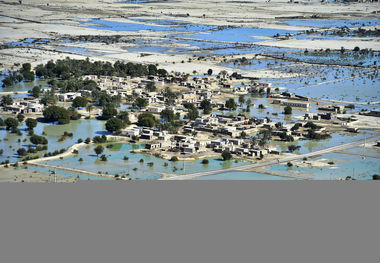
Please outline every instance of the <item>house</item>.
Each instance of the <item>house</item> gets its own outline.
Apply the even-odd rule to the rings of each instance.
[[[282,101],[281,105],[284,106],[298,107],[305,108],[309,108],[310,106],[310,104],[309,103],[299,102],[298,102]]]
[[[161,147],[161,143],[148,143],[145,145],[145,149],[151,150],[156,149],[162,148]]]
[[[77,97],[81,96],[81,93],[75,92],[70,92],[68,93],[58,94],[58,100],[63,102],[67,101],[71,101],[75,99]]]

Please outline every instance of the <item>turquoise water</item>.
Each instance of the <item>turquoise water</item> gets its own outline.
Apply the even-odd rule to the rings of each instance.
[[[289,25],[301,26],[318,27],[342,27],[346,26],[349,27],[353,27],[380,25],[380,19],[358,19],[338,20],[334,20],[314,19],[306,19],[302,20],[286,20],[282,22]]]
[[[290,175],[294,172],[303,176],[319,180],[332,180],[340,178],[346,178],[348,175],[358,180],[371,180],[373,174],[378,174],[380,170],[380,159],[367,157],[364,159],[360,156],[338,153],[329,153],[321,156],[321,157],[310,159],[311,160],[316,160],[327,159],[334,162],[334,165],[323,167],[317,168],[313,168],[297,167],[294,161],[294,166],[289,168],[286,164],[274,165],[263,171],[267,172],[275,172]]]
[[[48,152],[52,152],[63,148],[67,148],[75,144],[80,137],[84,140],[88,137],[92,138],[95,136],[104,134],[104,121],[92,120],[77,120],[69,122],[71,124],[59,125],[39,122],[37,126],[34,130],[35,134],[42,135],[43,131],[46,133],[46,137],[48,140]],[[23,136],[18,136],[7,131],[3,128],[0,129],[0,136],[1,140],[0,145],[0,149],[4,149],[4,154],[0,156],[0,162],[4,161],[8,159],[12,162],[14,162],[18,160],[16,152],[20,148],[27,148],[29,144],[29,136],[27,136],[26,126],[24,122],[19,128],[22,132]],[[58,141],[65,131],[73,133],[73,137],[67,137],[65,141],[59,142]],[[6,116],[0,116],[5,120]],[[22,141],[27,138],[26,142]],[[19,138],[21,142],[18,142]]]
[[[2,87],[3,83],[2,81],[7,75],[7,73],[3,72],[1,72],[0,79],[0,92],[18,92],[27,91],[31,90],[34,86],[38,86],[40,85],[43,87],[41,88],[46,88],[50,87],[47,83],[47,81],[42,79],[37,79],[37,78],[32,82],[27,82],[23,81],[9,87]]]
[[[253,172],[228,172],[224,173],[206,176],[194,178],[193,180],[298,180],[294,178],[293,178],[277,176]]]
[[[240,161],[236,163],[234,160],[224,161],[212,158],[208,158],[210,164],[206,165],[201,164],[201,160],[195,161],[188,161],[170,162],[156,157],[149,154],[131,153],[131,149],[136,149],[144,147],[144,145],[134,145],[117,143],[114,147],[109,149],[105,148],[104,154],[107,156],[108,160],[107,162],[100,161],[94,152],[94,145],[91,145],[80,150],[78,155],[68,157],[62,160],[55,160],[44,162],[42,163],[54,166],[60,166],[79,169],[97,173],[100,171],[104,173],[107,172],[112,175],[119,174],[120,176],[129,174],[132,179],[151,180],[160,178],[163,173],[179,175],[213,170],[229,168],[247,164],[247,162]],[[129,157],[128,161],[123,160],[124,156]],[[153,162],[154,166],[149,166],[149,162]],[[79,158],[83,158],[83,162],[79,162]],[[144,163],[140,163],[140,159],[144,159]]]
[[[295,33],[298,31],[292,30],[271,29],[267,28],[225,28],[220,30],[211,32],[204,34],[186,34],[181,36],[184,37],[203,40],[214,41],[228,42],[241,43],[247,43],[263,41],[264,40],[256,37],[272,37],[277,34],[283,35],[289,33]]]
[[[262,81],[272,83],[272,86],[286,87],[290,92],[294,92],[299,95],[327,99],[357,102],[370,102],[377,101],[380,96],[380,76],[378,72],[366,69],[312,65],[301,65],[303,66],[290,67],[286,69],[282,68],[281,70],[287,72],[292,73],[306,74],[306,76],[299,76],[291,78],[276,79],[272,78],[263,78]]]

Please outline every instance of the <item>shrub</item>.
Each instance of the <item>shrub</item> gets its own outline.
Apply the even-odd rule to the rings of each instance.
[[[172,156],[170,160],[170,161],[175,162],[179,161],[178,160],[178,157],[176,156]]]
[[[203,159],[202,162],[202,164],[209,164],[209,160],[207,159]]]
[[[222,158],[224,161],[232,159],[232,154],[228,151],[226,150],[222,152]]]

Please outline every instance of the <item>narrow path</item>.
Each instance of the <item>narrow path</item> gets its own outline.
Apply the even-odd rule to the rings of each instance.
[[[106,178],[115,179],[115,177],[111,175],[101,174],[99,174],[82,170],[76,169],[50,165],[35,163],[29,163],[27,164],[33,166],[37,167],[46,168],[53,170],[58,170],[70,172],[83,174],[91,176],[102,177]]]

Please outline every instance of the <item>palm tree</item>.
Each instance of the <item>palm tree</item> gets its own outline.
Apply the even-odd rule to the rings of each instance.
[[[89,113],[89,119],[91,116],[91,112],[93,108],[93,105],[92,104],[88,104],[86,108]]]

